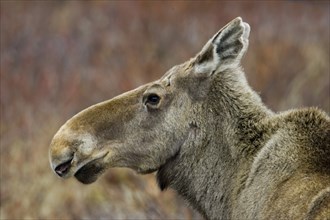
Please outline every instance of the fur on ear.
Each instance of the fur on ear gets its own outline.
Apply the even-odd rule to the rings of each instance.
[[[237,17],[225,26],[208,41],[201,51],[197,56],[194,64],[196,73],[207,73],[212,74],[232,67],[236,67],[240,65],[240,61],[242,57],[247,49],[248,45],[248,39],[250,31],[250,25],[242,21],[243,18]]]

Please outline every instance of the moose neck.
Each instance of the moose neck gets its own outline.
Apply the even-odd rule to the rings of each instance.
[[[208,101],[197,106],[195,110],[194,120],[190,124],[190,133],[186,141],[177,155],[169,160],[158,172],[157,176],[159,184],[162,189],[169,187],[174,189],[189,202],[196,209],[208,219],[213,219],[218,218],[229,219],[231,215],[230,211],[235,202],[231,199],[238,195],[242,187],[247,176],[246,172],[251,163],[253,156],[258,150],[263,137],[261,128],[257,127],[257,123],[269,114],[273,114],[261,103],[259,96],[246,85],[246,81],[243,74],[240,70],[236,70],[217,74],[213,80],[208,97]],[[234,184],[234,180],[239,183]]]

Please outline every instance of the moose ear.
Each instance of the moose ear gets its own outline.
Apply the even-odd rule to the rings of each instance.
[[[195,72],[198,73],[207,73],[212,74],[223,70],[232,67],[236,67],[240,65],[240,61],[242,57],[247,49],[248,45],[248,39],[250,31],[250,27],[247,23],[243,22],[241,18],[239,17],[230,22],[211,38],[196,57],[194,64]]]

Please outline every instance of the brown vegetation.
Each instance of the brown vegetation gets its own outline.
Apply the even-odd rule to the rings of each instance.
[[[329,91],[330,87],[329,49],[330,29],[329,2],[290,2],[272,3],[176,2],[119,2],[97,1],[93,2],[1,1],[0,21],[1,25],[1,55],[0,59],[1,69],[1,120],[0,124],[1,152],[1,164],[0,219],[42,218],[157,218],[199,218],[198,214],[185,207],[187,205],[171,191],[162,192],[157,188],[153,175],[138,176],[126,169],[113,169],[97,182],[89,186],[84,186],[73,180],[64,182],[51,173],[48,161],[48,146],[52,137],[61,124],[81,109],[103,100],[109,99],[118,94],[159,77],[170,67],[183,61],[194,55],[208,38],[232,18],[240,16],[251,24],[250,48],[243,62],[247,76],[253,88],[260,92],[264,102],[274,110],[278,111],[294,107],[309,106],[318,106],[330,113]]]

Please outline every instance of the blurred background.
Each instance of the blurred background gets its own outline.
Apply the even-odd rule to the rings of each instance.
[[[54,134],[65,121],[84,108],[161,77],[169,68],[186,60],[195,55],[212,35],[233,18],[240,16],[251,25],[250,46],[242,64],[252,87],[261,94],[263,101],[274,111],[306,106],[317,106],[330,114],[330,72],[329,68],[330,10],[329,1],[271,1],[241,2],[173,1],[169,2],[137,1],[9,1],[1,0],[0,20],[1,24],[1,62],[1,119],[0,124],[1,152],[1,164],[0,219],[101,219],[201,219],[199,215],[190,209],[184,201],[171,190],[160,193],[153,174],[141,176],[127,169],[111,169],[94,184],[85,186],[72,179],[64,181],[56,177],[51,171],[48,160],[48,146]]]

